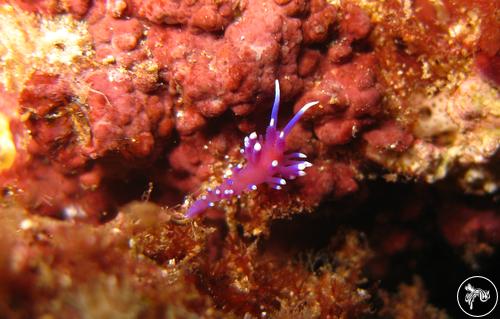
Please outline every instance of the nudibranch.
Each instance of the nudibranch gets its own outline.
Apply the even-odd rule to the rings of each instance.
[[[293,117],[281,131],[276,127],[277,123],[280,99],[279,81],[275,80],[275,98],[269,123],[264,136],[259,136],[254,132],[244,138],[244,147],[240,150],[246,161],[246,165],[239,164],[231,169],[231,174],[225,178],[222,184],[213,189],[207,189],[205,194],[198,198],[187,210],[186,217],[191,218],[201,213],[209,207],[214,207],[217,202],[235,196],[239,196],[242,192],[256,190],[259,184],[266,183],[275,189],[280,189],[286,184],[286,180],[293,180],[298,176],[302,176],[306,174],[304,170],[313,165],[306,160],[306,155],[299,152],[285,153],[285,138],[307,110],[320,102],[316,101],[305,104]]]

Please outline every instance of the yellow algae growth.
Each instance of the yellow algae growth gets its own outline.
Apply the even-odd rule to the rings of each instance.
[[[36,70],[54,74],[60,74],[78,72],[83,65],[87,64],[93,53],[90,36],[85,23],[77,21],[69,15],[59,15],[55,17],[43,17],[18,10],[12,5],[0,5],[0,56],[0,82],[8,91],[19,92],[30,75]]]
[[[16,150],[10,128],[8,119],[0,112],[0,171],[8,169],[12,166],[16,155]]]
[[[457,166],[477,168],[477,165],[486,164],[489,160],[500,148],[500,100],[498,90],[491,86],[477,74],[472,73],[455,90],[444,90],[431,98],[416,94],[411,100],[411,105],[419,110],[416,120],[413,127],[413,132],[417,139],[411,148],[397,159],[387,156],[378,160],[393,171],[409,176],[420,177],[431,183],[446,177],[449,170]],[[498,185],[494,185],[490,181],[485,191],[498,189]]]

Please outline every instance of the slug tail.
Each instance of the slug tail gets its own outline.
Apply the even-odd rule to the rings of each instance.
[[[205,210],[209,207],[209,205],[207,201],[202,199],[198,199],[200,200],[195,201],[189,208],[185,215],[185,217],[189,218],[193,218]]]

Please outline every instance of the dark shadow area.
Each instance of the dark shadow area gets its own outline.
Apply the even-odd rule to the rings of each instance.
[[[369,183],[355,195],[341,200],[323,203],[315,213],[297,216],[290,220],[276,221],[272,226],[270,238],[261,245],[266,249],[277,249],[299,254],[310,252],[318,255],[311,267],[318,268],[332,261],[322,257],[321,251],[328,245],[335,234],[344,229],[354,229],[364,233],[370,246],[375,252],[373,261],[367,265],[366,272],[372,285],[395,294],[400,283],[411,284],[416,275],[422,279],[431,304],[446,311],[453,318],[460,318],[464,316],[457,304],[456,295],[458,287],[468,277],[476,275],[486,276],[494,282],[499,283],[500,256],[498,252],[490,255],[478,253],[475,257],[475,266],[464,258],[468,244],[461,246],[452,246],[443,233],[442,214],[450,214],[445,210],[463,206],[468,209],[495,210],[492,199],[460,195],[444,185],[427,186],[401,183],[391,184],[376,181]],[[480,241],[487,238],[479,232],[476,237]]]

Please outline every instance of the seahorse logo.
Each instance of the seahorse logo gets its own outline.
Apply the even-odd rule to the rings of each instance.
[[[471,317],[479,318],[480,317],[484,317],[492,313],[496,306],[498,301],[498,292],[496,287],[491,280],[483,276],[472,276],[463,281],[459,287],[457,293],[457,301],[460,308],[464,313]]]
[[[481,302],[485,302],[490,299],[490,295],[489,291],[478,288],[474,288],[470,283],[465,286],[465,290],[469,292],[465,295],[465,301],[468,303],[471,310],[473,309],[473,305],[475,298],[479,296]]]

